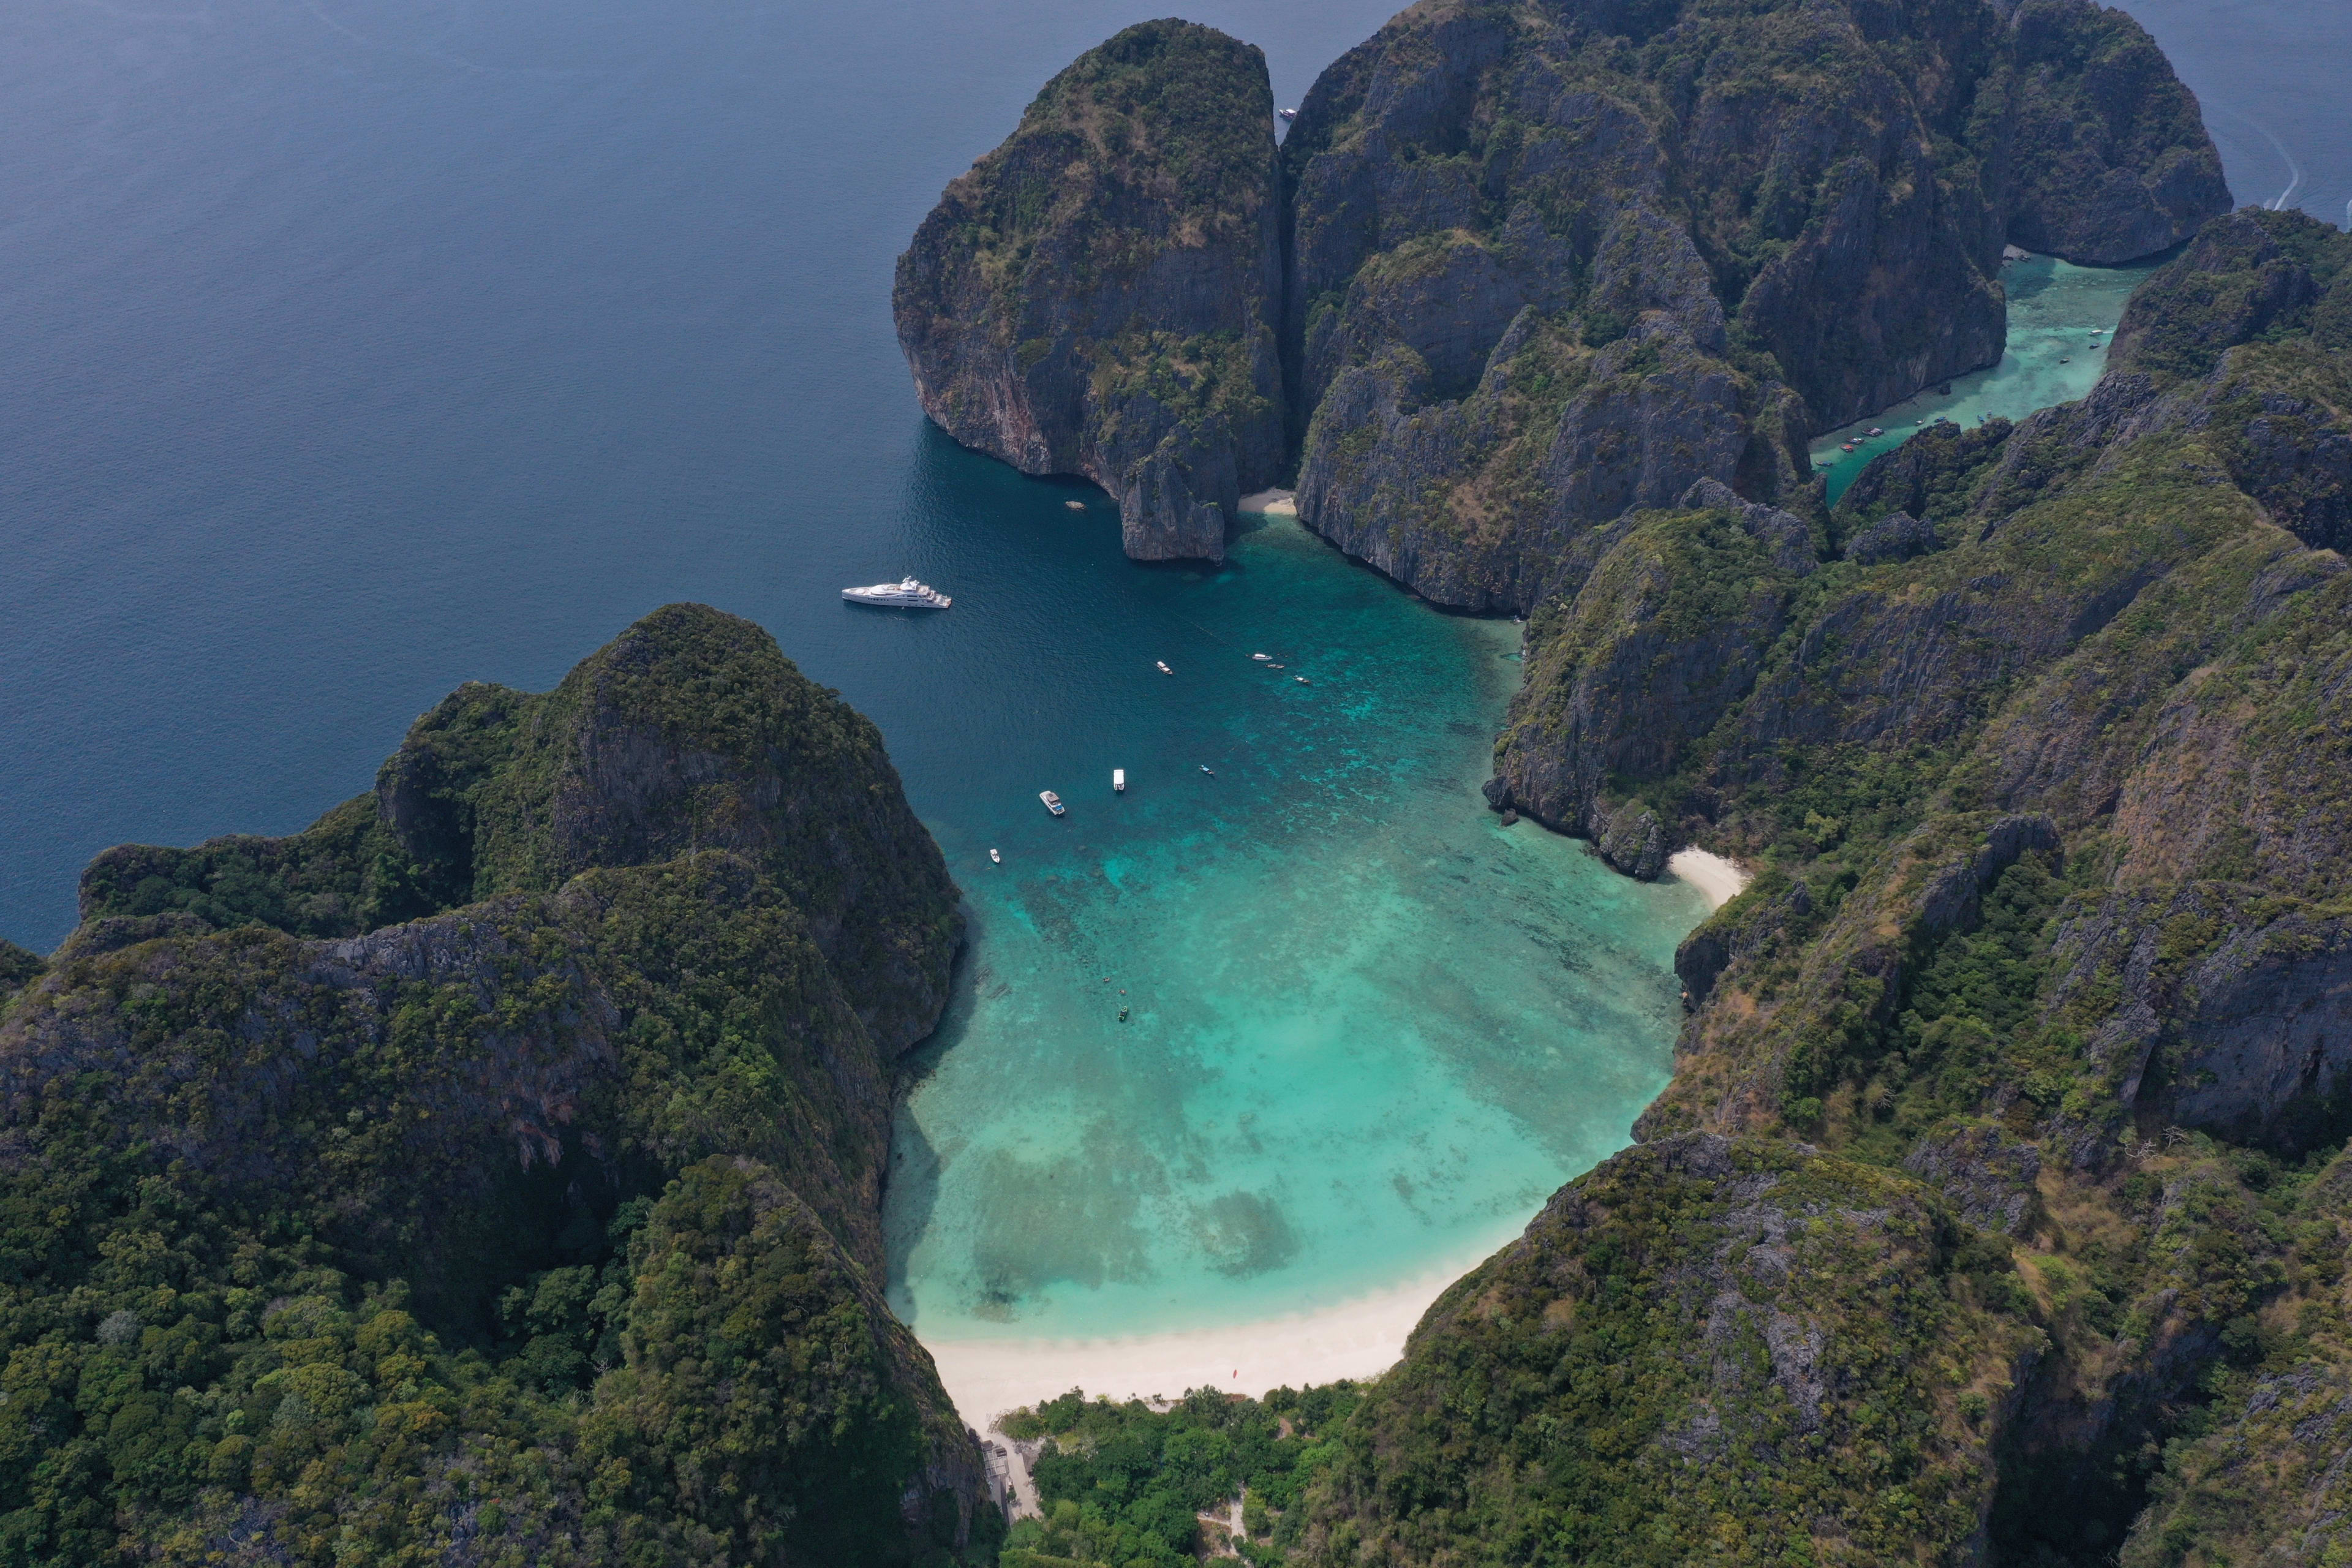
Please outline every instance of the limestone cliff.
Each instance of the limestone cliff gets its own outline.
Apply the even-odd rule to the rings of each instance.
[[[1996,1473],[1993,1462],[2040,1337],[2009,1309],[2020,1288],[2005,1247],[1969,1243],[1944,1203],[1909,1179],[1796,1145],[1693,1134],[1634,1147],[1560,1191],[1522,1237],[1450,1288],[1416,1328],[1402,1363],[1369,1392],[1344,1435],[1344,1457],[1315,1501],[1306,1560],[1318,1563],[1500,1562],[1613,1564],[1789,1561],[1869,1563],[1978,1561]]]
[[[100,854],[82,876],[80,942],[121,941],[110,918],[181,912],[218,927],[260,922],[303,936],[348,936],[509,891],[552,890],[583,869],[656,862],[696,848],[741,851],[785,889],[865,1022],[894,1054],[929,1032],[944,1005],[949,966],[961,934],[956,894],[937,847],[908,809],[874,725],[799,672],[758,626],[698,605],[668,605],[646,616],[543,696],[469,682],[418,720],[380,773],[375,792],[335,809],[303,834],[282,839],[225,837],[191,849],[125,846]]]
[[[1284,464],[1281,369],[1275,333],[1282,291],[1282,222],[1271,98],[1262,53],[1208,27],[1169,19],[1132,26],[1085,54],[1045,86],[1005,142],[950,184],[898,262],[893,312],[924,411],[954,438],[1034,474],[1084,474],[1118,499],[1125,551],[1136,559],[1223,558],[1225,528],[1242,494],[1272,482]]]
[[[1928,433],[1874,463],[1846,494],[1815,554],[1774,562],[1706,495],[1615,527],[1580,589],[1529,619],[1527,685],[1497,750],[1496,799],[1549,807],[1623,868],[1628,818],[1743,856],[1763,874],[1686,941],[1677,961],[1689,1009],[1672,1085],[1638,1124],[1654,1140],[1697,1131],[1801,1140],[1928,1185],[2015,1257],[2020,1289],[1990,1304],[2043,1337],[2006,1407],[1984,1533],[1961,1560],[2103,1562],[2129,1530],[2134,1563],[2223,1563],[2327,1540],[2340,1479],[2310,1446],[2347,1372],[2342,1242],[2352,1189],[2311,1179],[2352,1129],[2352,952],[2339,891],[2352,870],[2343,736],[2352,731],[2352,577],[2333,547],[2343,505],[2352,240],[2302,216],[2246,211],[2214,220],[2136,296],[2109,372],[2089,398],[2015,424]],[[1685,541],[1678,568],[1638,587],[1667,539]],[[2215,1426],[2187,1413],[2219,1394]]]
[[[1729,9],[1696,4],[1513,7],[1471,0],[1431,1],[1403,13],[1319,79],[1283,149],[1296,207],[1286,326],[1303,449],[1298,507],[1307,524],[1442,604],[1528,611],[1549,594],[1573,593],[1599,559],[1587,533],[1632,509],[1671,507],[1696,480],[1713,479],[1758,502],[1794,502],[1805,485],[1804,433],[1861,416],[2000,355],[2005,311],[1996,269],[2005,237],[2083,259],[2119,260],[2171,246],[2228,204],[2194,102],[2135,23],[2080,0],[1889,7],[1780,4]]]
[[[0,1412],[0,1527],[63,1560],[329,1562],[355,1549],[422,1560],[929,1564],[988,1561],[1003,1521],[988,1502],[978,1454],[922,1351],[883,1303],[879,1207],[898,1056],[937,1021],[960,926],[940,853],[909,812],[872,724],[797,673],[758,626],[696,605],[649,615],[543,696],[469,685],[418,721],[370,794],[293,837],[109,850],[83,878],[84,922],[44,967],[13,964],[0,1023],[0,1231],[15,1294],[0,1341],[12,1381]]]

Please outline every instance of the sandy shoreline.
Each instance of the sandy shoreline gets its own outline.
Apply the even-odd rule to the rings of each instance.
[[[923,1342],[936,1362],[942,1383],[967,1424],[982,1431],[1007,1411],[1055,1396],[1074,1386],[1115,1398],[1174,1396],[1202,1385],[1256,1397],[1280,1385],[1302,1386],[1378,1374],[1400,1359],[1407,1336],[1439,1293],[1496,1248],[1490,1246],[1461,1264],[1328,1308],[1243,1324],[1125,1338],[1077,1340],[1022,1339]]]
[[[1055,1396],[1074,1386],[1115,1398],[1175,1396],[1204,1385],[1255,1397],[1285,1384],[1296,1387],[1380,1374],[1400,1359],[1407,1338],[1430,1305],[1448,1286],[1508,1240],[1500,1235],[1454,1265],[1330,1307],[1241,1324],[1119,1338],[931,1340],[916,1333],[934,1358],[942,1383],[967,1424],[984,1432],[1005,1412]],[[1750,878],[1733,861],[1703,850],[1686,847],[1671,857],[1667,868],[1718,908],[1745,887]]]
[[[1235,507],[1238,511],[1295,518],[1297,514],[1294,492],[1281,489],[1267,489],[1242,497]]]
[[[1675,853],[1666,863],[1669,873],[1698,889],[1707,900],[1711,910],[1718,909],[1746,888],[1750,876],[1730,859],[1696,848],[1685,848]]]

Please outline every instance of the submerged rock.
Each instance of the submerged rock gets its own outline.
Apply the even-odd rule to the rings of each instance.
[[[1084,474],[1118,500],[1125,552],[1137,559],[1220,558],[1240,495],[1273,483],[1284,463],[1282,376],[1275,333],[1282,290],[1281,215],[1270,90],[1261,51],[1205,26],[1168,19],[1131,26],[1080,58],[1040,91],[1008,141],[950,184],[898,262],[893,313],[925,412],[954,438],[1034,474]]]

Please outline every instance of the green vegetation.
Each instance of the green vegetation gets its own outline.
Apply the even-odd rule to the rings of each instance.
[[[1358,1388],[1345,1382],[1300,1391],[1278,1388],[1260,1402],[1199,1388],[1163,1412],[1139,1402],[1087,1401],[1080,1390],[1005,1418],[1003,1428],[1015,1438],[1044,1441],[1032,1470],[1045,1515],[1015,1522],[1000,1560],[1003,1568],[1059,1568],[1069,1563],[1114,1568],[1180,1568],[1202,1546],[1230,1546],[1251,1563],[1276,1564],[1294,1561],[1305,1523],[1298,1504],[1307,1489],[1339,1462],[1342,1450],[1336,1436],[1360,1401]],[[1244,1531],[1236,1540],[1229,1525],[1238,1501]]]
[[[151,1562],[901,1563],[986,1561],[1002,1523],[980,1492],[977,1458],[923,1353],[880,1300],[877,1196],[896,1050],[866,1021],[936,1017],[947,955],[920,890],[953,899],[920,830],[885,865],[888,834],[910,821],[869,725],[799,678],[755,627],[695,606],[673,606],[639,624],[544,700],[472,686],[420,721],[379,790],[294,838],[109,852],[84,883],[90,920],[1,1012],[0,1399],[0,1562],[34,1565]],[[411,868],[552,882],[329,942],[310,939],[367,920],[371,868],[394,860]],[[853,997],[868,948],[817,940],[856,894],[930,994]],[[865,769],[837,821],[795,792]]]

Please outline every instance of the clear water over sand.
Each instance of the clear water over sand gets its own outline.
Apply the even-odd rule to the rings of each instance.
[[[2155,266],[2085,268],[2049,257],[2035,256],[2011,262],[2000,270],[2009,299],[2007,350],[1998,365],[1953,379],[1948,394],[1931,388],[1901,405],[1828,434],[1811,445],[1816,469],[1825,474],[1829,498],[1833,503],[1873,457],[1895,447],[1939,417],[1972,426],[1987,416],[2019,419],[2038,409],[2086,396],[2104,370],[2108,339],[2131,292]],[[1884,429],[1880,437],[1866,436],[1873,426]],[[1857,448],[1849,454],[1840,447],[1849,441]]]
[[[1032,757],[1026,784],[1056,788],[1070,810],[1058,821],[1010,782],[983,834],[966,815],[937,825],[976,916],[962,993],[898,1125],[889,1206],[894,1303],[927,1340],[1125,1335],[1257,1319],[1323,1305],[1485,1249],[1518,1227],[1563,1180],[1622,1145],[1632,1116],[1664,1085],[1677,1013],[1671,950],[1706,906],[1689,886],[1634,884],[1528,823],[1505,829],[1479,799],[1494,728],[1518,675],[1517,626],[1438,615],[1338,557],[1291,522],[1269,522],[1244,537],[1225,569],[1152,573],[1115,651],[1081,676],[1053,660],[1023,679],[1094,681],[1115,721]],[[1111,793],[1112,767],[1128,770],[1129,793]]]

